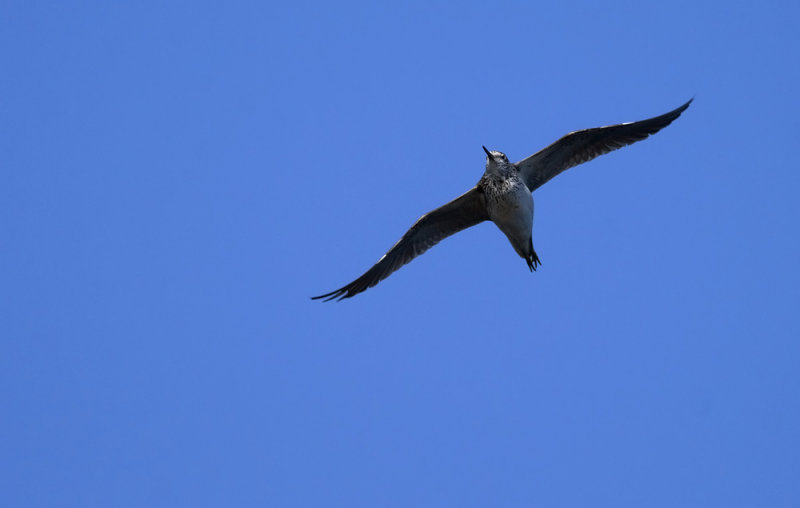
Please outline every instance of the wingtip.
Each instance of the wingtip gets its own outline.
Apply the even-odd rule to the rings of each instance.
[[[320,300],[327,301],[331,298],[335,297],[338,290],[330,293],[325,294],[316,296],[310,297],[311,300]]]
[[[694,96],[683,104],[675,109],[657,118],[658,119],[664,119],[666,122],[666,124],[658,128],[658,130],[668,125],[678,118],[690,105],[694,101]]]
[[[317,296],[310,297],[311,300],[321,300],[324,302],[332,301],[333,300],[340,301],[346,298],[352,297],[354,294],[347,294],[350,292],[345,288],[340,288],[340,289],[333,291],[329,293]]]

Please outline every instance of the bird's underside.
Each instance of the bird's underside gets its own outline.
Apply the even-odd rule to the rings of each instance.
[[[565,170],[627,145],[640,141],[657,132],[679,117],[692,101],[691,100],[667,114],[641,121],[575,131],[568,134],[536,153],[514,164],[510,164],[501,152],[488,152],[487,172],[477,185],[452,201],[422,216],[376,264],[354,281],[332,292],[311,298],[328,300],[349,298],[374,286],[400,268],[445,238],[491,218],[487,208],[486,190],[482,184],[490,169],[493,154],[505,160],[505,167],[513,169],[516,173],[511,176],[522,180],[530,193]],[[530,266],[530,257],[523,256]]]

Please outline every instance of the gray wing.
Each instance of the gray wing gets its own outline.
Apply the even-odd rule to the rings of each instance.
[[[576,131],[565,135],[557,141],[536,153],[516,163],[523,179],[531,192],[565,170],[622,147],[644,139],[667,126],[689,107],[693,99],[689,99],[685,104],[670,112],[660,116],[640,121]]]
[[[374,286],[400,268],[445,238],[488,219],[483,192],[477,186],[450,202],[422,216],[384,256],[371,268],[359,278],[343,287],[329,293],[311,298],[328,300],[349,298]]]

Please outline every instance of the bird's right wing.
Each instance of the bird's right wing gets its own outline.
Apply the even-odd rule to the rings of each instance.
[[[678,117],[691,104],[692,100],[672,111],[660,116],[640,121],[587,129],[571,132],[538,152],[516,163],[522,177],[528,188],[532,192],[555,176],[565,170],[622,147],[644,139],[667,126]]]
[[[484,196],[477,186],[450,202],[422,216],[384,256],[371,268],[359,278],[343,287],[329,293],[311,298],[328,300],[349,298],[374,286],[400,268],[445,238],[488,219]]]

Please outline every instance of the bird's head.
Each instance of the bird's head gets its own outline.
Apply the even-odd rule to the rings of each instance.
[[[489,151],[484,145],[483,148],[487,155],[486,169],[495,168],[501,166],[508,165],[509,161],[507,157],[504,153],[497,151]]]

